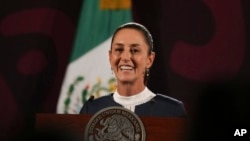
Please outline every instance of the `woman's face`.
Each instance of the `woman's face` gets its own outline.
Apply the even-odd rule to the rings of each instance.
[[[149,56],[148,52],[149,48],[144,39],[142,33],[138,31],[135,29],[131,29],[125,28],[117,32],[113,40],[109,54],[109,58],[111,66],[114,72],[119,83],[144,83],[144,75],[147,68],[150,68],[153,62],[155,54],[152,52]]]

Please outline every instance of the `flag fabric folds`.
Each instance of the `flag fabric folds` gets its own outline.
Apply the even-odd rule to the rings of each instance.
[[[111,38],[114,31],[119,25],[132,21],[131,10],[131,0],[84,0],[81,11],[79,20],[72,52],[71,56],[62,85],[60,94],[58,99],[57,108],[57,113],[63,113],[74,114],[78,113],[80,109],[86,101],[90,96],[99,97],[114,91],[116,86],[116,82],[109,63],[108,58],[108,52],[110,48],[111,44]]]

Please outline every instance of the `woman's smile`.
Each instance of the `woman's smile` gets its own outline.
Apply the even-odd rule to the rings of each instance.
[[[120,70],[132,70],[135,69],[131,66],[126,65],[122,65],[118,68],[120,68]]]

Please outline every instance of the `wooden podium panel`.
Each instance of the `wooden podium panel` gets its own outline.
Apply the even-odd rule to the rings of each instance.
[[[184,140],[186,136],[186,132],[187,120],[182,118],[172,118],[152,117],[140,117],[140,118],[144,125],[146,132],[146,141],[182,141]],[[36,120],[35,129],[36,131],[50,129],[54,129],[54,130],[58,129],[66,131],[70,131],[69,132],[79,136],[84,136],[84,131],[86,126],[92,115],[64,114],[43,114],[41,113],[36,115]]]

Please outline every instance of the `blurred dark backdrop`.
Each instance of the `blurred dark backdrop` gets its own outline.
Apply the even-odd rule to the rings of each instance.
[[[133,20],[143,24],[151,31],[154,39],[154,49],[156,53],[156,59],[150,74],[150,78],[148,86],[152,91],[168,95],[183,101],[186,107],[188,113],[195,128],[191,133],[196,134],[198,129],[207,128],[209,133],[210,126],[202,126],[202,123],[216,123],[212,117],[221,117],[220,120],[227,119],[234,126],[248,125],[247,120],[241,120],[249,116],[249,105],[250,95],[249,91],[250,73],[250,0],[157,0],[153,1],[137,0],[133,0],[132,3]],[[56,107],[60,89],[71,50],[77,24],[79,14],[83,0],[22,0],[18,1],[14,0],[0,0],[0,116],[0,126],[1,138],[6,140],[15,136],[22,135],[29,131],[33,126],[34,122],[35,113],[56,113]]]

